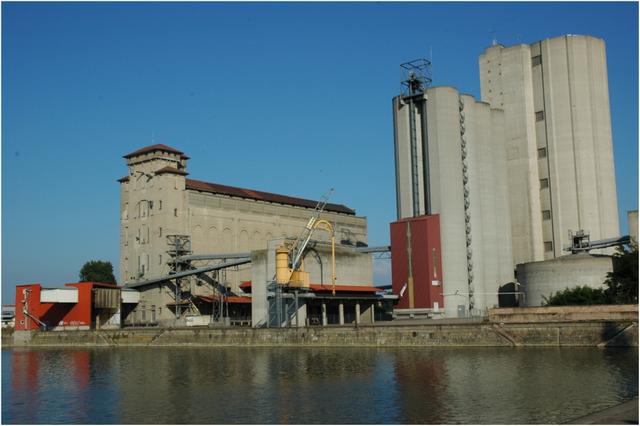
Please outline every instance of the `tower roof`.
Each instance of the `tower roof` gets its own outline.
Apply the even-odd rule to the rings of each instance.
[[[146,146],[124,156],[122,158],[128,159],[132,157],[138,156],[149,152],[158,151],[162,151],[177,154],[181,156],[181,157],[185,157],[183,152],[176,149],[163,144],[156,144],[154,145]]]

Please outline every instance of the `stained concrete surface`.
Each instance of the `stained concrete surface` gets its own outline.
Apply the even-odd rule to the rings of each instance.
[[[632,400],[610,408],[578,418],[565,424],[639,424],[638,406],[639,402],[637,398]]]

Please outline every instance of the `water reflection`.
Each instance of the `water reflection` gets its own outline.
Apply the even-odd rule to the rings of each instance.
[[[301,424],[392,423],[558,423],[638,396],[638,348],[597,350],[589,348],[556,349],[462,348],[455,349],[287,348],[120,348],[76,350],[2,350],[2,423],[132,423],[209,424],[296,423]]]

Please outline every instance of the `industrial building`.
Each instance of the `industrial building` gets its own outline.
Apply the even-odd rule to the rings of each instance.
[[[42,288],[40,284],[34,284],[20,285],[16,287],[15,323],[15,330],[77,330],[100,329],[115,329],[120,328],[122,317],[126,316],[128,311],[139,302],[139,294],[135,291],[122,290],[122,287],[110,284],[92,282],[67,283],[64,288]]]
[[[569,232],[585,231],[594,240],[619,237],[618,211],[613,156],[605,44],[603,40],[590,36],[567,35],[536,42],[506,47],[496,43],[480,55],[479,63],[482,100],[504,111],[508,185],[514,260],[516,264],[554,258],[566,254],[565,249],[570,244]]]
[[[414,241],[417,246],[432,238],[439,242],[441,252],[434,251],[427,256],[435,256],[441,264],[442,272],[440,277],[424,276],[422,280],[406,282],[398,278],[407,266],[393,260],[393,292],[398,294],[405,283],[408,287],[406,297],[422,292],[435,292],[443,295],[443,307],[432,297],[425,298],[431,305],[410,302],[405,308],[410,317],[414,309],[439,310],[443,308],[447,317],[463,314],[467,309],[480,312],[498,305],[498,287],[513,281],[513,267],[508,199],[504,128],[505,124],[503,112],[458,91],[451,87],[429,87],[428,60],[417,60],[401,66],[406,72],[402,82],[403,93],[393,99],[393,105],[397,203],[397,215],[400,222],[408,218],[415,219],[404,223],[412,223],[420,218],[437,216],[438,225],[425,229],[421,240]],[[409,257],[418,248],[394,238],[392,224],[392,258]],[[400,306],[404,306],[401,296]]]
[[[262,326],[281,324],[291,320],[291,315],[281,315],[282,322],[273,314],[273,288],[267,292],[266,287],[274,279],[263,272],[275,268],[275,261],[267,263],[275,254],[274,241],[290,241],[305,247],[293,270],[304,268],[308,278],[304,285],[299,285],[298,309],[294,315],[297,325],[339,323],[373,320],[373,301],[383,298],[374,294],[380,290],[372,287],[372,263],[370,255],[357,250],[367,250],[367,220],[348,207],[327,202],[327,196],[321,202],[195,180],[187,178],[187,156],[177,149],[164,145],[152,145],[137,150],[124,156],[128,167],[128,174],[119,180],[121,187],[121,244],[120,249],[121,281],[128,287],[140,291],[140,302],[124,320],[124,324],[176,324],[176,319],[188,325],[206,324],[227,318],[232,324]],[[331,280],[332,251],[328,243],[335,240],[335,280]],[[319,302],[328,299],[325,294],[327,283],[332,283],[330,303]],[[324,221],[330,229],[318,230],[310,226]],[[285,296],[277,302],[285,306],[291,298]],[[306,233],[309,238],[299,242],[299,236]],[[343,314],[331,315],[334,310]],[[269,246],[273,252],[265,253]]]

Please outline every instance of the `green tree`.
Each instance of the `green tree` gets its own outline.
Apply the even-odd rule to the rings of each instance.
[[[116,284],[116,280],[113,273],[113,265],[108,261],[96,261],[92,260],[85,263],[80,271],[79,277],[81,282],[89,281],[90,282],[96,282]]]
[[[632,242],[628,247],[619,246],[613,257],[613,272],[607,273],[607,278],[604,283],[607,287],[607,295],[611,303],[618,304],[638,304],[638,245]]]
[[[605,289],[592,288],[587,286],[577,286],[577,287],[560,291],[553,294],[548,298],[543,296],[545,306],[559,306],[582,305],[608,304],[608,298]]]

